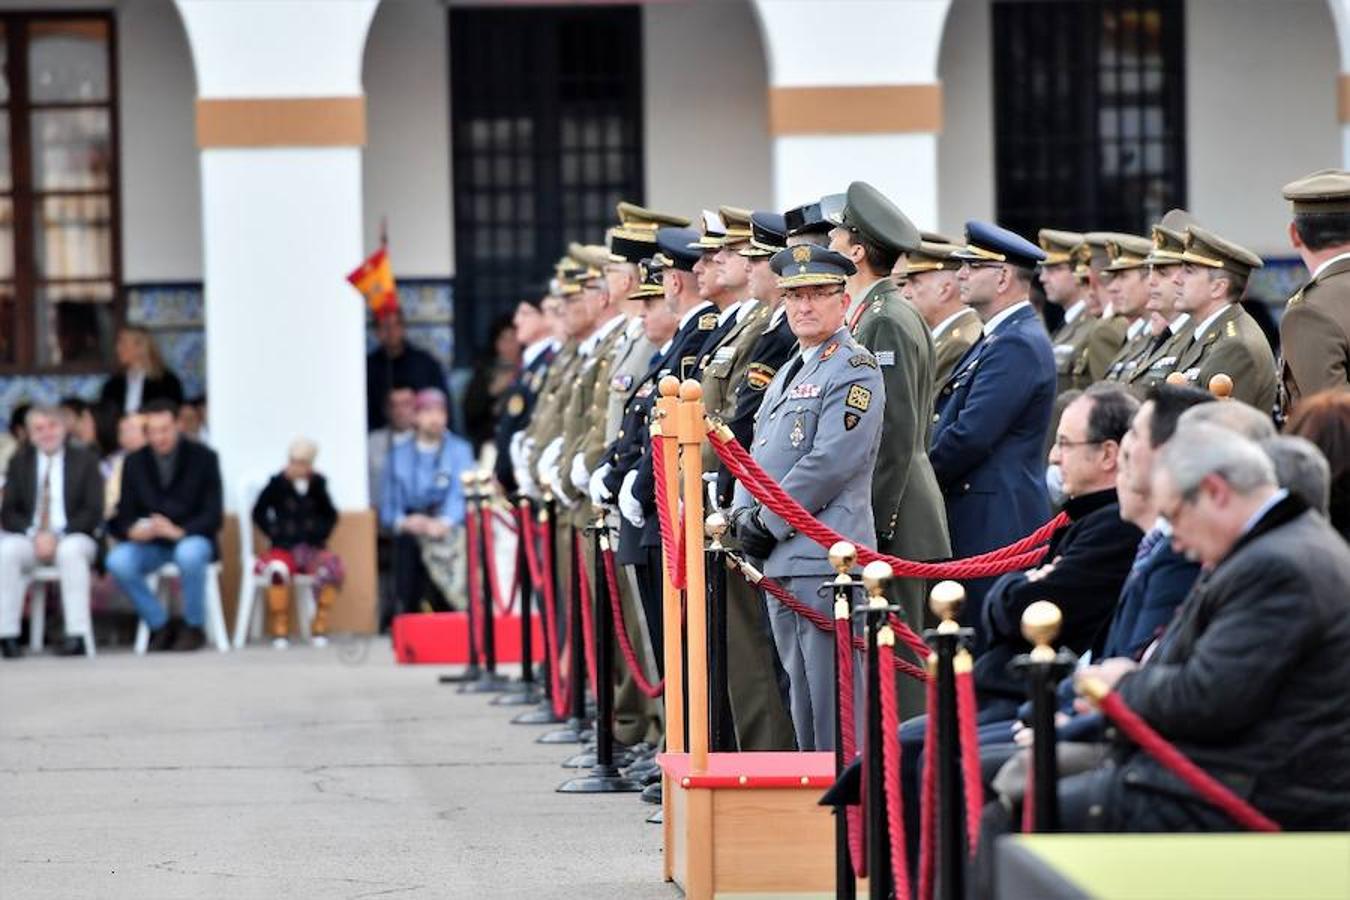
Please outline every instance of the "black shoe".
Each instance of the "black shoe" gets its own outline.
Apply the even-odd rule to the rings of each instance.
[[[0,657],[7,659],[15,659],[20,658],[23,654],[23,648],[18,638],[0,638]]]
[[[148,652],[161,652],[171,649],[175,641],[179,627],[179,620],[170,618],[163,626],[151,632],[148,643]]]
[[[82,656],[86,655],[85,642],[85,638],[81,636],[66,637],[56,650],[56,654],[63,657]]]
[[[176,652],[191,652],[201,649],[205,644],[204,632],[202,628],[185,624],[179,629],[174,642],[170,649]]]

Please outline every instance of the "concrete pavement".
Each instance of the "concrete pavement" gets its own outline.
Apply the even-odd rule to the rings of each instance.
[[[568,773],[557,765],[571,749],[534,744],[539,728],[508,725],[511,711],[435,683],[436,669],[395,666],[386,641],[321,649],[297,647],[283,653],[259,646],[240,653],[158,654],[143,658],[107,653],[94,660],[34,658],[0,664],[0,896],[7,898],[433,898],[460,897],[675,898],[679,891],[661,882],[661,829],[642,821],[651,810],[633,795],[573,796],[553,792]]]

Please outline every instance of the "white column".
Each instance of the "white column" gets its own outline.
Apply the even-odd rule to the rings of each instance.
[[[1342,144],[1342,167],[1350,170],[1350,0],[1328,0],[1337,36],[1339,52],[1339,73],[1337,86],[1339,119],[1341,124]]]
[[[774,140],[774,185],[776,206],[786,209],[830,192],[843,190],[851,179],[870,182],[897,203],[919,227],[935,228],[938,222],[937,135],[941,127],[941,89],[937,76],[939,49],[950,0],[907,0],[895,3],[872,0],[832,0],[828,3],[788,3],[777,0],[756,0],[769,66],[770,129]]]
[[[230,508],[241,478],[280,469],[289,440],[303,434],[320,443],[319,468],[327,474],[337,506],[350,511],[368,505],[365,444],[364,313],[360,298],[343,279],[369,249],[362,246],[362,148],[365,127],[361,69],[365,37],[378,0],[176,0],[192,46],[198,89],[198,139],[201,152],[207,374],[212,439],[220,455]]]

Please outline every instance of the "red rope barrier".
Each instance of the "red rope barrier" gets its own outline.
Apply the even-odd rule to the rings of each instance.
[[[598,695],[596,660],[592,611],[592,596],[590,586],[590,574],[586,568],[582,545],[582,537],[580,532],[575,532],[573,541],[575,562],[578,574],[584,655],[587,669],[587,679],[593,695]]]
[[[686,562],[681,531],[675,527],[676,514],[672,509],[665,473],[665,448],[661,433],[652,433],[650,445],[652,450],[656,506],[665,562],[672,585],[678,590],[684,590],[686,583]]]
[[[1022,812],[1021,831],[1027,834],[1035,833],[1035,768],[1032,754],[1026,752],[1026,772]]]
[[[936,678],[929,678],[927,687],[924,756],[924,768],[921,789],[921,806],[919,878],[919,900],[931,900],[933,893],[933,879],[935,863],[936,801],[937,767],[936,755],[937,733],[937,701]],[[935,662],[936,656],[929,656],[930,664]]]
[[[836,651],[836,662],[838,673],[838,714],[841,724],[841,747],[846,766],[857,756],[856,737],[856,713],[854,705],[854,667],[852,633],[849,618],[836,618],[833,623]],[[866,862],[864,849],[861,804],[845,808],[849,852],[855,874],[859,877],[866,876]]]
[[[910,900],[911,895],[903,814],[903,800],[900,784],[901,764],[898,732],[899,728],[895,680],[884,675],[879,678],[879,694],[882,713],[882,745],[885,769],[883,777],[892,873],[896,900]],[[879,669],[884,673],[889,671],[889,664],[895,662],[893,645],[879,642],[877,650]]]
[[[969,855],[973,860],[979,844],[980,827],[984,804],[984,795],[979,752],[975,687],[969,652],[963,649],[959,651],[954,663],[959,741],[964,786],[965,814]]]
[[[1205,801],[1222,811],[1238,824],[1252,831],[1267,832],[1280,832],[1281,827],[1187,758],[1124,703],[1118,693],[1110,692],[1096,702],[1100,709],[1121,731],[1158,762],[1180,778]]]
[[[565,717],[567,710],[567,694],[559,663],[560,655],[558,644],[558,623],[554,585],[552,575],[554,568],[551,530],[545,526],[542,531],[540,562],[542,573],[537,583],[541,585],[545,609],[544,628],[547,652],[549,656],[550,700],[554,716],[560,719]],[[528,521],[527,515],[522,521]],[[527,549],[532,545],[527,543]]]
[[[632,644],[627,629],[619,591],[615,558],[612,549],[606,548],[603,552],[603,562],[608,588],[613,620],[621,653],[637,687],[646,697],[654,699],[664,695],[665,683],[664,679],[654,684],[647,680],[644,670]]]
[[[477,614],[471,616],[472,627],[470,635],[476,655],[481,658],[483,654],[483,609],[479,567],[481,560],[479,546],[478,511],[471,502],[466,510],[467,544],[467,601],[471,608],[477,606]]]

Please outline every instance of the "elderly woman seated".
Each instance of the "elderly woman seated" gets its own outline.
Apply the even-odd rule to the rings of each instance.
[[[290,444],[287,466],[271,479],[259,496],[252,511],[252,521],[270,541],[270,549],[257,558],[256,573],[269,579],[266,587],[269,630],[278,649],[288,646],[290,599],[290,588],[294,576],[302,574],[313,578],[317,595],[317,607],[311,630],[315,645],[325,645],[328,626],[328,616],[343,578],[343,567],[340,559],[325,546],[337,522],[337,512],[329,495],[324,477],[313,469],[318,450],[314,442],[301,437]]]

